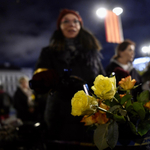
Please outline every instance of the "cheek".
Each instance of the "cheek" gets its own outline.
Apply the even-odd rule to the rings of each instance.
[[[60,26],[61,31],[63,32],[64,28],[63,26]]]
[[[62,32],[65,37],[69,35],[68,34],[66,29],[63,25],[61,26],[60,27],[60,28]]]
[[[81,28],[79,24],[77,27],[78,32],[79,32]]]

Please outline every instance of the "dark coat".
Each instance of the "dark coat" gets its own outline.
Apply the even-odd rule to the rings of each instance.
[[[92,50],[87,52],[83,49],[79,48],[81,49],[76,50],[73,52],[69,49],[60,52],[53,50],[48,47],[46,47],[42,49],[41,53],[36,65],[36,69],[39,68],[46,68],[55,70],[59,76],[60,79],[63,75],[64,77],[64,69],[72,70],[71,71],[71,75],[73,75],[81,78],[86,81],[89,85],[92,85],[95,78],[98,74],[106,75],[105,74],[105,72],[103,68],[101,63],[100,58],[101,57],[99,52],[95,50]]]
[[[4,118],[8,118],[9,117],[10,109],[10,108],[12,104],[12,99],[9,94],[2,90],[0,90],[0,121],[1,123],[1,119]]]
[[[29,121],[30,116],[29,112],[28,108],[29,110],[28,103],[28,98],[26,94],[22,91],[20,87],[17,87],[17,89],[15,93],[14,94],[13,98],[14,108],[16,109],[17,113],[17,117],[21,119],[23,121]]]
[[[40,56],[37,63],[36,68],[46,68],[51,69],[56,71],[59,76],[59,79],[61,79],[59,83],[60,83],[56,91],[51,95],[49,95],[46,106],[45,116],[45,120],[48,126],[50,133],[49,139],[50,138],[56,140],[73,141],[82,142],[89,141],[91,142],[93,137],[92,136],[87,134],[86,129],[86,127],[80,122],[82,118],[83,117],[76,117],[71,115],[71,100],[74,94],[79,90],[83,90],[83,83],[87,83],[90,89],[93,84],[94,80],[96,76],[100,74],[105,75],[105,72],[102,66],[100,59],[100,54],[99,52],[95,50],[87,51],[79,47],[74,51],[69,50],[71,49],[66,49],[65,51],[59,52],[54,51],[48,47],[45,48],[43,48]],[[75,78],[71,78],[68,76],[64,74],[64,69],[72,70],[71,71],[70,75],[76,76]],[[52,80],[54,76],[49,76]]]
[[[136,80],[137,81],[137,85],[138,84],[142,83],[142,81],[141,77],[138,72],[137,72],[135,68],[131,67],[133,68],[129,71],[125,71],[121,66],[114,62],[111,62],[106,68],[105,70],[108,77],[109,76],[110,76],[112,72],[115,72],[115,76],[116,76],[117,83],[122,79],[120,78],[124,78],[128,76],[129,75],[131,75],[131,78]]]

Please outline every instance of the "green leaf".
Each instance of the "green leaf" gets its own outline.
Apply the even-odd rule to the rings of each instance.
[[[113,96],[117,99],[118,99],[119,102],[121,100],[120,95],[121,94],[117,93]]]
[[[127,111],[121,108],[119,108],[119,111],[120,115],[125,116],[127,115]]]
[[[141,92],[139,96],[137,96],[137,101],[143,103],[144,104],[149,101],[149,92],[150,91],[146,90],[142,92]]]
[[[127,111],[129,111],[133,108],[131,100],[132,99],[128,100],[125,106]]]
[[[119,116],[121,115],[114,114],[114,120],[121,123],[125,123],[126,122],[126,118],[125,120],[124,116]]]
[[[146,134],[150,129],[150,120],[146,120],[144,121],[140,121],[140,123],[138,125],[138,133],[142,136]]]
[[[120,105],[116,105],[112,107],[109,109],[109,112],[115,112],[116,110],[120,110],[118,109],[122,107]]]
[[[97,147],[99,150],[102,150],[108,147],[108,145],[106,139],[108,131],[108,124],[102,124],[101,126],[100,124],[94,132],[94,143]]]
[[[111,105],[112,102],[110,100],[106,100],[102,102],[108,106],[112,106]]]
[[[102,102],[108,106],[113,107],[114,105],[118,105],[118,104],[115,100],[109,101],[111,100],[105,100]]]
[[[128,94],[124,96],[121,98],[120,104],[123,105],[126,101],[131,100],[132,96],[133,95]]]
[[[107,142],[110,148],[112,149],[116,146],[118,139],[119,134],[118,129],[118,123],[117,125],[116,121],[112,121],[109,125],[108,128],[108,132],[107,141],[109,142]]]
[[[145,117],[145,110],[142,104],[138,102],[134,102],[133,105],[134,110],[137,112],[140,117],[140,118],[142,121]]]
[[[135,126],[132,122],[128,122],[132,132],[137,135],[136,127]]]

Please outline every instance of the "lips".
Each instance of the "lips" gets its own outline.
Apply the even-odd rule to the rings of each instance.
[[[76,32],[76,30],[74,29],[69,29],[68,32]]]

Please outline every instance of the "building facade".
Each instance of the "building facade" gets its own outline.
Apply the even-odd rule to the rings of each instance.
[[[15,92],[18,85],[18,79],[22,76],[26,76],[30,79],[31,79],[33,72],[33,70],[29,68],[12,69],[8,68],[7,69],[5,68],[0,68],[0,83],[3,87],[4,91],[8,93],[11,96],[13,96],[14,92]]]

